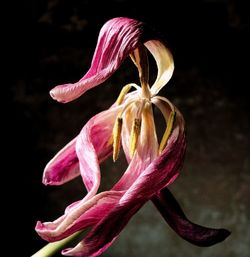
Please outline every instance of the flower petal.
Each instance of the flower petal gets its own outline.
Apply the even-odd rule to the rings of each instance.
[[[144,43],[144,44],[151,53],[156,61],[158,73],[155,81],[151,88],[151,91],[152,95],[156,95],[161,89],[164,85],[165,86],[172,76],[174,69],[174,64],[173,57],[169,49],[161,42],[157,40],[151,40]]]
[[[63,251],[63,254],[68,256],[95,257],[99,255],[110,246],[130,219],[141,207],[149,199],[162,188],[172,182],[177,176],[182,163],[185,150],[185,140],[183,128],[181,127],[182,122],[180,114],[177,114],[177,119],[178,121],[169,139],[168,143],[161,156],[157,158],[144,170],[140,172],[136,171],[143,161],[147,162],[147,159],[140,159],[141,148],[140,147],[131,162],[128,169],[139,174],[138,177],[121,198],[118,204],[114,206],[111,210],[89,233],[77,246],[71,249],[67,249]]]
[[[133,184],[140,174],[143,171],[147,168],[156,157],[158,153],[158,145],[157,138],[155,130],[155,126],[153,117],[152,108],[149,104],[145,104],[142,116],[141,126],[141,130],[138,144],[137,145],[137,150],[136,157],[137,161],[136,168],[135,167],[128,169],[118,183],[114,187],[115,190],[127,189]],[[132,108],[127,111],[125,115],[122,133],[122,142],[125,155],[129,164],[131,161],[132,157],[130,156],[129,149],[130,148],[129,141],[132,130],[132,125],[131,127],[132,122],[137,116],[137,106],[132,106]]]
[[[217,229],[204,227],[196,224],[190,221],[185,215],[182,210],[177,201],[168,189],[164,187],[164,189],[157,193],[152,199],[153,202],[164,218],[173,230],[180,236],[184,239],[195,245],[200,246],[210,246],[220,242],[226,239],[230,234],[229,230],[221,229]]]
[[[43,176],[43,183],[46,185],[60,185],[80,175],[79,162],[76,151],[76,140],[81,140],[76,137],[61,150],[57,153],[53,159],[49,162],[45,168]],[[92,118],[86,125],[83,129],[83,133],[85,133],[86,140],[88,140],[93,146],[92,150],[96,153],[99,163],[100,163],[112,154],[112,145],[107,142],[111,136],[112,128],[112,120],[115,116],[118,110],[109,111],[101,113]],[[83,150],[82,151],[88,148],[85,143],[79,148]]]
[[[79,202],[68,210],[65,214],[58,219],[53,222],[48,222],[42,223],[38,221],[35,229],[37,232],[43,239],[51,242],[60,240],[76,232],[87,228],[99,222],[113,207],[119,200],[124,192],[120,191],[107,191],[96,195],[87,201],[84,199]]]
[[[132,19],[120,17],[112,19],[105,23],[100,32],[97,44],[90,68],[81,80],[72,84],[59,85],[50,91],[52,98],[60,102],[68,102],[77,98],[90,89],[102,83],[110,77],[119,67],[124,60],[137,46],[141,38],[143,27],[143,23]]]
[[[79,175],[80,175],[79,164],[78,159],[76,155],[75,148],[76,138],[74,138],[71,142],[66,145],[63,149],[58,152],[55,156],[46,166],[43,175],[43,183],[46,185],[60,185],[66,182],[71,180]]]
[[[110,141],[115,118],[118,113],[123,108],[123,104],[119,106],[113,106],[109,109],[98,114],[89,120],[76,139],[76,152],[80,165],[80,169],[83,180],[88,192],[88,194],[80,201],[74,203],[67,207],[63,216],[53,222],[42,223],[38,221],[36,228],[37,232],[46,240],[58,240],[69,235],[74,229],[74,233],[79,227],[79,223],[84,212],[94,205],[99,205],[95,202],[102,200],[100,199],[106,197],[105,204],[117,195],[121,195],[121,192],[108,192],[100,196],[95,196],[100,183],[100,171],[99,162],[112,154],[112,144]],[[90,218],[83,216],[82,220]],[[71,223],[76,225],[71,228]],[[91,222],[96,221],[92,217]],[[96,207],[100,209],[104,207]]]
[[[80,170],[82,178],[88,192],[88,193],[85,197],[86,200],[90,198],[95,195],[99,187],[100,181],[100,169],[99,164],[100,160],[104,159],[112,153],[112,143],[110,139],[112,135],[113,126],[114,126],[115,119],[118,113],[122,109],[123,105],[118,106],[114,106],[109,109],[98,114],[89,120],[80,133],[77,139],[76,146],[76,152],[79,160],[80,166]],[[97,153],[102,153],[98,157]]]

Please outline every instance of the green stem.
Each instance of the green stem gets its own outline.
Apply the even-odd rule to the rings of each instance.
[[[52,256],[59,251],[66,245],[78,237],[82,232],[83,231],[78,231],[72,235],[62,240],[56,242],[50,243],[49,243],[34,254],[30,257],[48,257]]]

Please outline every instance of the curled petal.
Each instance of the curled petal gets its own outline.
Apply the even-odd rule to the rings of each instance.
[[[155,81],[151,88],[152,95],[156,95],[161,89],[161,88],[165,86],[172,76],[174,69],[174,64],[173,57],[170,51],[163,43],[158,40],[150,40],[145,43],[144,43],[147,48],[151,53],[156,61],[158,73]]]
[[[46,185],[60,185],[71,180],[80,174],[79,162],[76,151],[76,146],[77,136],[61,150],[57,153],[53,159],[49,162],[45,168],[43,176],[43,183]],[[82,132],[85,136],[88,143],[94,145],[92,149],[96,154],[99,163],[106,159],[112,152],[112,145],[108,141],[111,135],[112,127],[112,118],[116,113],[116,111],[112,111],[108,113],[104,112],[94,117],[87,123]],[[84,147],[89,148],[86,144],[82,146],[84,152]],[[107,118],[107,120],[104,119]]]
[[[100,172],[99,161],[103,159],[112,154],[112,142],[110,141],[114,124],[115,118],[120,110],[122,109],[122,105],[116,107],[112,107],[108,110],[102,112],[98,114],[89,120],[80,133],[77,139],[76,146],[76,152],[79,160],[81,176],[88,192],[85,198],[86,200],[95,195],[99,187],[100,181]],[[98,158],[97,153],[100,153]]]
[[[95,257],[99,255],[110,246],[133,215],[140,209],[143,204],[162,188],[172,182],[177,176],[182,163],[185,150],[185,141],[184,132],[180,124],[177,124],[170,137],[167,145],[161,156],[157,158],[144,170],[138,173],[138,177],[132,185],[128,189],[120,199],[118,204],[113,207],[109,213],[101,220],[77,246],[71,249],[67,249],[63,251],[63,254],[68,256]],[[142,160],[140,160],[140,148],[134,158],[132,159],[128,169],[137,172],[138,164],[141,165]],[[181,116],[178,117],[181,124]]]
[[[226,239],[230,234],[229,230],[221,229],[217,229],[204,227],[196,224],[192,222],[187,218],[179,205],[177,201],[168,189],[164,187],[164,189],[157,193],[152,199],[153,202],[164,218],[173,230],[180,236],[184,239],[193,244],[199,246],[210,246],[220,242]]]
[[[113,207],[113,206],[117,204],[123,193],[121,190],[120,192],[114,191],[107,191],[96,195],[89,200],[84,199],[79,202],[73,207],[71,206],[65,214],[58,219],[53,222],[48,222],[42,223],[38,221],[35,229],[40,236],[45,240],[52,242],[57,241],[69,236],[77,231],[85,229],[94,224],[99,222]]]
[[[46,185],[60,185],[74,178],[80,174],[79,165],[78,159],[76,155],[75,148],[76,138],[74,138],[71,142],[66,145],[62,150],[58,152],[55,156],[46,166],[43,175],[43,183]]]
[[[118,68],[124,60],[137,46],[141,39],[143,28],[143,23],[129,18],[115,18],[105,23],[100,32],[97,44],[92,61],[90,69],[88,71],[81,80],[75,83],[60,85],[54,88],[50,92],[52,98],[60,102],[68,102],[77,98],[90,89],[102,83],[110,77]]]
[[[108,110],[100,113],[88,121],[77,138],[76,147],[76,152],[80,165],[80,169],[83,180],[88,191],[88,194],[80,201],[74,203],[67,207],[64,215],[55,221],[43,223],[39,222],[37,224],[36,229],[40,236],[46,240],[53,241],[59,240],[77,231],[78,230],[90,225],[98,219],[105,212],[104,209],[108,206],[113,206],[114,199],[121,195],[121,192],[109,192],[97,195],[95,195],[98,189],[100,181],[100,173],[99,162],[112,154],[112,145],[110,140],[115,117],[122,107],[122,105],[117,107],[112,107]],[[94,206],[97,208],[90,211],[84,216],[86,211],[87,211]]]
[[[73,248],[69,248],[62,251],[62,254],[67,256],[84,257],[94,257],[98,256],[104,252],[115,240],[120,232],[126,225],[129,221],[132,216],[142,207],[143,203],[137,203],[127,207],[127,212],[124,211],[124,206],[117,205],[116,208],[112,209],[108,215],[90,232],[86,238]]]

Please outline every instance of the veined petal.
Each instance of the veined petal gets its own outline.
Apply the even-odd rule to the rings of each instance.
[[[151,88],[151,91],[152,95],[156,95],[161,89],[164,85],[165,86],[172,76],[174,69],[174,64],[173,57],[169,49],[161,42],[157,40],[150,40],[145,43],[144,44],[151,53],[153,56],[156,62],[158,71],[157,77],[154,83]]]
[[[62,254],[66,256],[83,257],[96,257],[103,253],[116,239],[121,231],[126,225],[129,221],[132,216],[142,207],[143,203],[137,203],[126,207],[127,211],[124,211],[124,206],[119,207],[119,204],[109,212],[109,213],[84,239],[73,248],[63,249]]]
[[[100,181],[100,169],[99,164],[100,160],[104,159],[112,153],[112,143],[110,140],[116,116],[121,110],[123,106],[121,105],[116,107],[112,107],[109,109],[98,114],[89,120],[80,133],[77,139],[76,146],[76,152],[79,160],[80,166],[80,170],[82,178],[88,192],[86,196],[86,200],[93,196],[97,191],[99,187]],[[98,157],[97,153],[100,153]]]
[[[122,198],[120,202],[124,201],[126,202],[130,197],[141,198],[145,198],[149,199],[157,192],[161,189],[173,182],[178,175],[180,169],[181,169],[183,162],[186,146],[185,132],[183,125],[184,121],[181,115],[177,110],[176,120],[175,125],[173,131],[170,136],[167,144],[161,155],[153,159],[154,160],[150,159],[152,153],[148,150],[146,153],[147,145],[139,144],[137,155],[132,160],[130,164],[131,171],[136,169],[139,163],[146,162],[145,169],[139,173],[139,177],[135,179],[133,184],[129,187],[126,193]],[[148,141],[141,141],[145,143]],[[124,178],[122,176],[121,180]],[[117,185],[114,187],[117,188]]]
[[[76,138],[74,138],[71,142],[66,145],[63,149],[58,152],[55,156],[46,166],[43,175],[43,183],[46,185],[60,185],[74,178],[80,174],[79,164],[78,159],[76,155],[75,148]]]
[[[95,116],[86,124],[77,138],[70,146],[75,144],[76,140],[76,154],[80,164],[80,169],[83,180],[88,191],[88,194],[80,201],[74,203],[67,207],[64,215],[53,222],[37,223],[36,229],[40,236],[46,240],[53,241],[59,240],[79,230],[96,222],[111,206],[116,199],[120,198],[122,194],[122,191],[118,192],[104,192],[98,195],[95,195],[98,189],[100,181],[100,173],[99,162],[112,154],[112,145],[110,141],[115,118],[124,106],[122,105],[118,106],[113,106],[108,110],[102,112]],[[88,211],[87,217],[83,215]]]
[[[181,115],[177,112],[177,121],[175,127],[169,139],[166,147],[160,156],[155,159],[146,169],[138,173],[138,177],[121,198],[118,204],[113,207],[110,211],[89,233],[77,246],[71,249],[67,249],[63,251],[63,254],[68,256],[95,257],[99,255],[110,246],[133,215],[140,209],[143,204],[162,188],[172,182],[178,176],[178,171],[181,167],[185,150],[185,140],[184,131],[182,125],[183,123]],[[140,147],[132,160],[128,169],[134,170],[135,172],[138,167],[144,160],[140,159]]]
[[[73,207],[72,207],[65,212],[65,214],[53,222],[48,222],[42,223],[38,221],[35,229],[37,232],[43,239],[51,242],[60,240],[80,230],[86,229],[90,226],[99,222],[118,202],[124,192],[120,191],[108,191],[97,194],[87,201],[84,199],[79,202]]]
[[[180,236],[184,239],[195,245],[200,246],[210,246],[220,242],[226,239],[230,234],[229,230],[221,229],[217,229],[204,227],[196,224],[190,221],[185,215],[183,211],[177,201],[168,189],[164,187],[164,189],[158,192],[152,199],[153,202],[158,210],[159,210],[163,217],[174,231]]]
[[[132,19],[120,17],[122,18],[115,18],[105,23],[100,32],[97,44],[92,61],[90,69],[88,71],[80,81],[70,84],[59,85],[50,91],[52,98],[60,102],[68,102],[77,98],[90,89],[100,84],[109,78],[118,68],[124,60],[137,46],[141,39],[143,28],[143,23]]]
[[[57,153],[53,159],[49,162],[45,168],[43,176],[43,183],[46,185],[60,185],[71,180],[80,175],[79,161],[76,152],[76,146],[77,136],[61,150]],[[86,125],[83,130],[86,136],[89,140],[95,146],[92,150],[96,153],[99,163],[100,163],[112,154],[112,145],[108,143],[108,140],[111,135],[112,127],[112,118],[116,116],[117,111],[115,109],[108,114],[104,112],[92,118]],[[107,121],[104,119],[107,118]]]

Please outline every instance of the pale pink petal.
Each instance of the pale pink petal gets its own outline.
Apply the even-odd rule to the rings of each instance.
[[[96,195],[87,201],[83,200],[78,203],[77,205],[54,222],[48,222],[42,223],[38,221],[35,229],[40,236],[45,240],[52,242],[53,241],[57,241],[69,236],[77,231],[82,230],[99,222],[119,201],[124,192],[120,191],[107,191]]]
[[[95,257],[99,255],[110,246],[130,219],[141,207],[147,200],[151,199],[154,194],[170,183],[177,177],[179,168],[181,168],[185,151],[185,141],[184,130],[182,126],[183,122],[181,116],[178,112],[176,125],[169,139],[166,147],[160,156],[155,159],[145,170],[141,172],[139,176],[122,197],[117,205],[112,208],[112,209],[90,232],[77,246],[71,249],[67,249],[63,251],[63,254],[68,256],[87,257]],[[132,159],[128,169],[136,169],[138,164],[138,157],[140,153]]]
[[[43,183],[46,185],[60,185],[74,178],[79,175],[80,175],[79,164],[78,159],[76,155],[75,148],[76,138],[74,138],[71,142],[66,145],[63,149],[58,152],[55,156],[46,166],[43,175]]]
[[[102,28],[100,32],[97,44],[90,68],[81,80],[75,83],[60,85],[50,91],[52,98],[60,102],[68,102],[77,98],[90,89],[100,84],[109,78],[119,67],[124,60],[137,46],[140,41],[141,43],[141,38],[143,30],[143,25],[141,22],[127,18],[115,18],[108,21]]]
[[[111,154],[112,150],[112,142],[111,140],[112,132],[116,116],[123,106],[122,105],[117,107],[112,107],[108,110],[102,112],[98,114],[89,120],[80,133],[77,139],[76,146],[76,152],[79,160],[80,166],[80,170],[82,178],[88,192],[85,198],[86,200],[90,198],[95,195],[99,187],[100,181],[100,169],[99,165],[100,159],[105,158]],[[98,157],[97,153],[101,153],[102,154]]]

